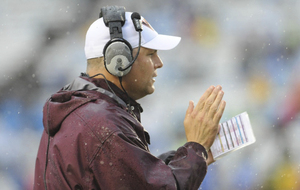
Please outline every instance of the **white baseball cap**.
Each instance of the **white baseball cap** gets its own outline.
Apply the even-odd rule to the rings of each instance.
[[[92,24],[89,28],[86,35],[85,48],[85,54],[87,59],[89,59],[103,56],[103,50],[107,42],[110,40],[109,29],[104,23],[103,18],[99,18],[94,22]],[[168,50],[172,49],[178,45],[181,39],[181,37],[158,34],[145,19],[141,17],[143,27],[143,31],[141,33],[141,46],[147,48],[157,50]],[[129,42],[133,48],[138,47],[139,41],[139,34],[136,30],[131,19],[131,12],[125,12],[125,23],[122,28],[123,38]]]

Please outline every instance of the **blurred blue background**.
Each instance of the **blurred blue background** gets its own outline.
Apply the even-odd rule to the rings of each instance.
[[[227,105],[222,122],[247,110],[257,140],[255,144],[227,155],[210,166],[206,177],[200,189],[244,190],[261,189],[300,189],[300,116],[300,76],[300,0],[266,0],[262,1],[230,0],[217,1],[167,0],[136,1],[130,0],[119,1],[115,0],[63,0],[42,1],[34,0],[2,0],[0,8],[0,80],[0,179],[1,189],[8,190],[32,189],[35,160],[42,131],[42,108],[47,98],[85,70],[86,62],[83,49],[85,34],[90,24],[98,18],[100,7],[108,5],[124,5],[128,11],[137,12],[144,16],[159,33],[181,36],[182,42],[174,50],[158,52],[164,63],[164,67],[158,71],[155,93],[139,101],[143,107],[142,122],[151,135],[151,151],[155,155],[182,145],[185,141],[183,121],[189,100],[197,101],[210,85],[222,85]]]

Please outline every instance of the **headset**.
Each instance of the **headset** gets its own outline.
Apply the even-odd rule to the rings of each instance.
[[[139,53],[141,45],[141,36],[142,26],[140,21],[141,17],[140,17],[139,13],[134,12],[131,16],[135,29],[139,34],[139,43],[137,55],[133,59],[132,48],[130,43],[123,38],[122,27],[125,23],[125,7],[117,6],[107,6],[102,8],[101,9],[99,18],[103,17],[103,20],[106,26],[109,27],[110,36],[110,40],[106,44],[103,50],[104,60],[104,64],[107,71],[111,74],[120,78],[124,76],[130,72],[131,68]]]

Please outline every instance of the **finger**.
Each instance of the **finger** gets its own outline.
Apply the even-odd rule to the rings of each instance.
[[[214,86],[210,86],[201,97],[198,102],[195,108],[195,110],[200,111],[198,110],[202,110],[208,97],[209,97],[215,88]]]
[[[216,98],[211,106],[209,111],[208,114],[209,117],[213,118],[217,111],[219,107],[223,97],[224,93],[222,90],[220,91],[219,91]]]
[[[222,116],[224,112],[226,105],[226,103],[223,99],[222,101],[217,112],[216,112],[215,116],[213,120],[217,123],[219,123]]]
[[[190,100],[189,103],[188,110],[187,108],[186,115],[190,115],[194,109],[194,102]]]
[[[219,84],[213,91],[207,99],[204,106],[204,110],[208,113],[215,100],[218,95],[219,91],[220,92],[222,88]]]

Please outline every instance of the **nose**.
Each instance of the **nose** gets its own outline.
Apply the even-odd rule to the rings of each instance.
[[[155,69],[162,68],[163,67],[163,63],[159,56],[157,55],[155,59],[154,65]]]

